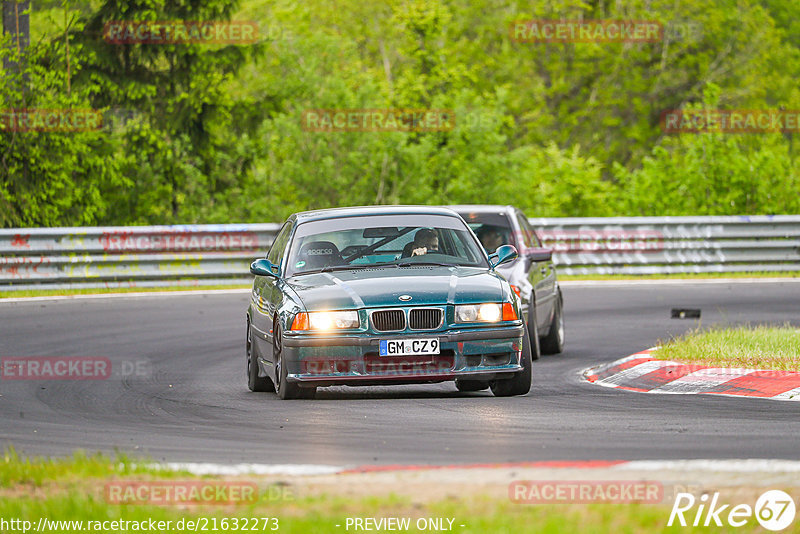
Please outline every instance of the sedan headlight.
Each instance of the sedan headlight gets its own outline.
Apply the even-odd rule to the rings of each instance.
[[[491,303],[460,305],[456,305],[455,310],[455,321],[459,323],[480,322],[493,323],[501,321],[514,321],[518,320],[518,316],[514,307],[509,301],[502,304],[498,303]]]
[[[298,313],[293,321],[292,330],[303,330],[330,331],[338,329],[353,329],[359,327],[359,321],[358,312],[354,310],[348,311],[336,311],[304,312]]]
[[[457,305],[455,308],[455,320],[460,323],[477,322],[496,322],[501,320],[502,316],[502,309],[500,304],[496,303],[485,303],[481,304]]]

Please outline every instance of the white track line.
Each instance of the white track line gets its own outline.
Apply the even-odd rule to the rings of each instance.
[[[628,286],[669,285],[696,285],[745,283],[749,284],[770,283],[800,283],[800,278],[721,278],[717,279],[654,279],[632,280],[569,280],[559,281],[559,286],[570,287],[605,287]]]
[[[777,395],[771,398],[782,400],[800,400],[800,387],[788,391]]]
[[[346,467],[326,465],[304,464],[227,464],[205,463],[173,463],[157,464],[153,467],[179,471],[187,471],[196,475],[219,475],[232,476],[248,474],[261,475],[279,475],[300,476],[323,475],[335,474],[345,470]]]
[[[729,460],[713,459],[692,459],[690,460],[634,460],[610,466],[596,467],[591,469],[605,469],[631,471],[693,471],[739,473],[800,473],[800,461],[769,459],[733,459]],[[154,468],[178,471],[187,471],[196,475],[207,475],[230,476],[253,475],[312,476],[339,474],[349,468],[342,466],[307,464],[228,464],[206,463],[183,463],[171,462],[162,464],[153,464]],[[446,467],[458,469],[459,465],[455,464]],[[509,466],[498,466],[501,470]],[[441,466],[431,467],[438,470]],[[559,469],[549,467],[546,469]]]
[[[236,289],[191,290],[179,291],[156,291],[140,292],[118,293],[104,293],[92,294],[40,296],[36,297],[0,298],[0,304],[9,303],[19,303],[45,301],[65,301],[91,299],[137,298],[142,297],[160,297],[209,295],[232,294],[242,294],[251,292],[251,288],[238,288]]]
[[[701,471],[718,471],[732,473],[756,473],[760,472],[771,473],[800,473],[800,461],[768,459],[743,459],[721,460],[695,459],[697,460],[646,460],[630,461],[610,467],[615,470],[636,470],[651,471],[674,470]]]
[[[611,376],[601,380],[596,382],[603,385],[612,385],[617,386],[626,381],[638,378],[644,375],[657,370],[668,365],[667,362],[660,360],[651,360],[653,361],[644,362],[628,369],[619,372]]]

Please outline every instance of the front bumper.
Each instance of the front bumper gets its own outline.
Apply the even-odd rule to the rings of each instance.
[[[363,385],[440,382],[460,378],[480,380],[494,380],[522,370],[520,363],[524,325],[520,324],[510,326],[412,333],[331,335],[285,334],[283,338],[283,362],[287,367],[288,381],[315,386],[338,385]],[[435,356],[379,356],[379,340],[434,338],[440,341],[440,354]]]

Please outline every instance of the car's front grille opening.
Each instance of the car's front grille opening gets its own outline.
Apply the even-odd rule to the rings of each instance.
[[[405,315],[403,310],[382,310],[373,312],[371,316],[374,328],[378,331],[400,331],[405,329]]]
[[[364,354],[365,371],[369,374],[396,376],[443,373],[451,371],[455,364],[455,354],[453,350],[443,350],[439,355],[432,355],[381,356],[377,353],[373,352]]]
[[[438,328],[442,322],[442,309],[438,308],[416,308],[409,311],[409,324],[411,329],[416,330],[430,330]]]
[[[495,353],[493,354],[487,354],[483,355],[483,361],[485,366],[495,366],[506,365],[510,363],[510,353]]]

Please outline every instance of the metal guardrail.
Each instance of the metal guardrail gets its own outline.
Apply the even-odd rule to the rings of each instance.
[[[178,285],[238,284],[252,280],[247,267],[251,260],[264,254],[281,225],[275,224],[227,224],[135,227],[0,229],[0,288],[7,290],[39,288],[92,287],[134,287]],[[766,271],[800,271],[800,216],[779,216],[556,218],[533,218],[529,220],[546,245],[554,248],[554,260],[562,274],[644,274]]]
[[[255,257],[262,256],[281,226],[277,224],[226,224],[222,225],[186,225],[170,226],[0,229],[0,288],[9,289],[84,287],[136,287],[176,285],[191,286],[196,285],[245,283],[253,279],[247,267]]]
[[[790,215],[771,216],[659,217],[637,217],[530,219],[546,245],[554,248],[554,261],[559,267],[559,272],[567,274],[632,274],[705,273],[718,272],[723,273],[765,271],[773,272],[800,271],[800,216]]]

